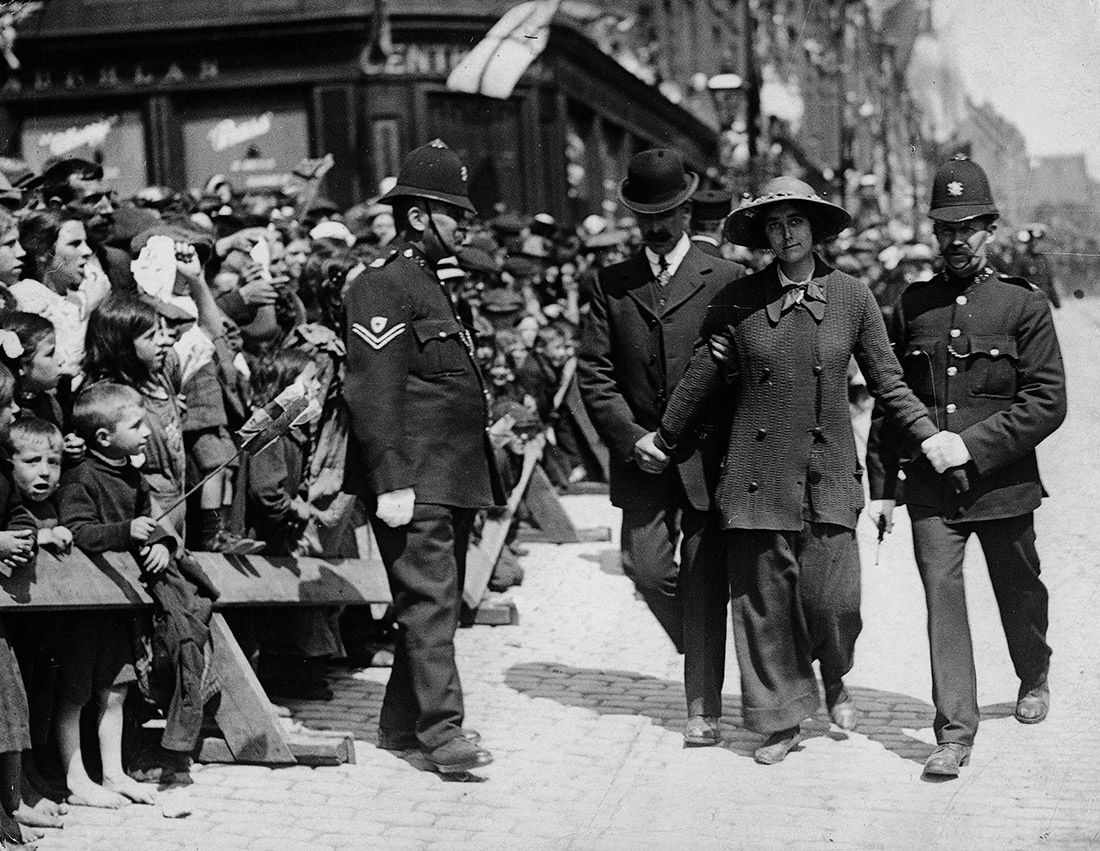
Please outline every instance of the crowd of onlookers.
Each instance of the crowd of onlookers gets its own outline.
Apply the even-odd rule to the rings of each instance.
[[[40,551],[134,552],[159,605],[152,629],[116,614],[61,614],[35,619],[6,613],[7,652],[0,751],[8,757],[33,746],[39,763],[39,786],[63,778],[74,799],[107,806],[148,797],[123,772],[118,748],[128,687],[159,703],[171,721],[163,745],[169,753],[188,753],[198,729],[178,700],[203,692],[205,622],[217,592],[187,552],[354,555],[363,508],[341,491],[348,420],[339,400],[344,351],[342,294],[366,266],[387,252],[396,232],[391,207],[369,202],[342,211],[308,186],[300,198],[238,198],[223,180],[191,194],[150,186],[131,199],[115,199],[95,162],[65,159],[16,188],[0,182],[0,496],[7,526],[0,533],[0,563],[9,574],[26,566]],[[575,354],[589,270],[626,258],[639,245],[630,221],[591,216],[574,229],[543,213],[527,219],[504,209],[472,226],[458,255],[458,311],[472,333],[490,397],[497,451],[516,480],[527,440],[545,440],[541,462],[552,483],[563,490],[606,477],[606,458],[574,387]],[[296,609],[236,617],[233,627],[273,695],[328,697],[322,667],[334,657],[385,665],[386,625],[365,613]],[[905,284],[931,275],[934,252],[896,222],[874,222],[843,234],[824,249],[829,260],[867,283],[887,312]],[[260,455],[238,454],[241,428],[254,412],[296,393],[314,400],[311,413]],[[92,784],[80,758],[80,709],[90,702],[98,707],[103,784]],[[510,545],[504,552],[491,588],[503,588],[521,577]],[[761,268],[768,256],[726,244],[720,251],[752,268]],[[1014,271],[1030,252],[1009,238],[1004,271]],[[7,814],[19,812],[18,780],[4,804]],[[166,674],[164,659],[190,659]]]

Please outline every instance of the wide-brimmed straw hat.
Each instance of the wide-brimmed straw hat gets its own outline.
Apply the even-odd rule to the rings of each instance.
[[[794,203],[802,208],[810,221],[814,242],[821,242],[838,234],[850,224],[852,216],[840,206],[826,200],[817,194],[810,185],[796,178],[782,175],[772,180],[765,186],[761,195],[743,204],[727,216],[724,228],[726,238],[732,243],[755,249],[766,249],[770,248],[764,229],[764,218],[769,208],[782,203]]]
[[[626,178],[620,182],[618,193],[620,201],[632,211],[645,214],[658,214],[670,211],[687,201],[698,188],[700,178],[696,173],[686,171],[683,159],[680,153],[672,149],[656,148],[638,153],[630,160]]]

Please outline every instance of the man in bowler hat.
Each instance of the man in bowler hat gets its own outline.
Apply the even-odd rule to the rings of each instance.
[[[462,223],[476,212],[467,195],[467,171],[455,153],[439,140],[409,152],[401,165],[396,186],[380,199],[392,204],[399,237],[352,283],[346,297],[347,363],[344,394],[351,420],[345,487],[365,501],[390,583],[398,626],[395,659],[380,713],[379,747],[396,750],[419,748],[440,773],[461,773],[492,762],[490,753],[479,746],[479,734],[464,728],[463,694],[455,661],[454,637],[459,621],[469,534],[478,508],[504,503],[489,441],[487,398],[469,332],[460,320],[446,272],[461,239]]]
[[[924,453],[905,464],[904,496],[912,522],[915,555],[927,600],[937,747],[925,764],[926,775],[953,776],[968,762],[979,721],[975,668],[965,600],[963,565],[966,541],[974,534],[982,545],[1014,668],[1021,681],[1014,717],[1023,724],[1041,723],[1048,711],[1048,593],[1040,577],[1033,513],[1045,495],[1034,454],[1036,446],[1060,426],[1066,414],[1065,378],[1060,350],[1047,298],[1026,280],[997,274],[985,259],[998,216],[984,171],[961,153],[942,166],[935,176],[929,215],[944,266],[932,279],[909,285],[893,315],[890,334],[906,378],[942,431],[924,443]],[[897,496],[899,463],[910,449],[887,423],[875,416],[868,452],[872,518],[889,530]]]
[[[610,451],[610,498],[623,512],[621,543],[623,567],[678,650],[684,653],[688,719],[684,735],[688,745],[712,745],[720,742],[721,691],[724,668],[727,587],[719,565],[703,561],[715,551],[703,542],[712,532],[709,510],[728,418],[716,406],[673,461],[653,446],[652,437],[666,404],[690,360],[708,303],[719,290],[745,273],[740,265],[706,254],[692,242],[686,230],[692,195],[698,187],[699,176],[686,170],[679,152],[658,148],[634,155],[618,191],[621,203],[636,214],[644,246],[635,256],[597,271],[592,284],[591,311],[584,325],[578,365],[578,382],[590,417]],[[678,565],[675,549],[682,532]]]

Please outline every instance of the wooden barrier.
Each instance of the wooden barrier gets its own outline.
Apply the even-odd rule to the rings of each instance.
[[[199,743],[200,761],[236,761],[269,764],[325,764],[354,760],[347,734],[291,736],[281,722],[220,612],[211,618],[211,677],[218,683],[220,696],[214,717],[223,738],[208,738]],[[391,602],[390,588],[380,559],[333,559],[306,557],[227,556],[215,553],[192,553],[221,594],[216,608],[259,606],[313,606]],[[76,550],[60,559],[42,550],[34,566],[6,571],[0,577],[0,611],[44,611],[145,608],[153,603],[139,580],[139,570],[131,555],[120,553],[88,555]]]

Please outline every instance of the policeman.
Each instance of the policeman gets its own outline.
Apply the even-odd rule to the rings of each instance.
[[[998,216],[984,171],[961,153],[941,167],[934,179],[930,214],[944,270],[907,288],[892,318],[891,335],[908,384],[920,397],[942,431],[924,441],[921,455],[906,464],[904,494],[912,522],[915,556],[926,594],[937,746],[925,764],[925,774],[954,776],[968,762],[979,719],[973,656],[965,601],[963,566],[965,543],[973,533],[983,548],[1013,664],[1021,682],[1014,716],[1020,723],[1040,723],[1048,712],[1048,592],[1041,580],[1032,514],[1044,495],[1034,448],[1061,425],[1067,409],[1062,359],[1047,299],[1024,279],[996,274],[985,259]],[[906,449],[876,411],[868,452],[872,519],[889,529],[896,496],[899,462]]]
[[[732,193],[719,189],[703,189],[695,192],[691,197],[691,210],[690,227],[691,239],[695,245],[706,253],[713,256],[722,256],[723,227],[726,218],[731,211]]]
[[[463,588],[468,537],[477,509],[504,501],[487,434],[488,414],[485,391],[468,329],[460,321],[451,289],[445,281],[467,217],[475,212],[467,194],[467,170],[455,153],[439,140],[411,151],[402,162],[396,185],[382,198],[393,206],[398,235],[385,254],[353,281],[346,297],[347,373],[343,390],[351,421],[345,488],[361,497],[372,511],[371,522],[388,574],[399,628],[394,663],[380,714],[379,747],[396,750],[419,747],[438,772],[459,773],[492,762],[490,752],[478,746],[479,735],[463,728],[464,706],[454,648]]]

